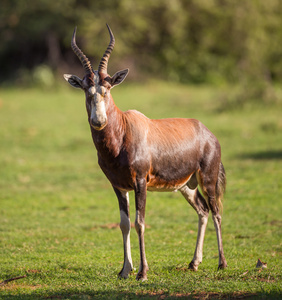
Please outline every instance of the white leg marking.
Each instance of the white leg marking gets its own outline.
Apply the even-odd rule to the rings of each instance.
[[[208,214],[206,217],[205,215],[203,216],[199,215],[198,228],[198,233],[196,247],[193,259],[194,266],[197,268],[200,263],[202,262],[203,252],[203,248],[205,232],[208,221]]]
[[[198,214],[198,209],[195,202],[195,196],[197,192],[197,189],[192,190],[191,188],[190,190],[186,184],[185,186],[183,186],[180,190],[182,194],[188,202],[196,211]]]
[[[180,191],[189,203],[196,211],[198,215],[198,232],[196,246],[193,259],[192,261],[193,263],[194,270],[197,270],[198,266],[202,261],[203,253],[203,247],[205,232],[208,220],[208,214],[203,213],[199,208],[196,203],[195,201],[195,197],[197,192],[197,189],[191,190],[186,184]]]
[[[120,210],[120,215],[121,221],[120,226],[122,233],[123,237],[124,249],[124,263],[123,268],[120,274],[121,278],[127,278],[129,274],[133,268],[131,253],[130,238],[130,220],[129,218],[124,211]]]

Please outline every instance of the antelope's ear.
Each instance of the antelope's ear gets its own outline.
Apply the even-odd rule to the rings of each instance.
[[[113,87],[123,82],[127,75],[129,71],[129,69],[124,69],[126,70],[122,70],[117,72],[112,76],[111,80],[110,84],[111,82],[111,87]]]
[[[66,81],[71,85],[76,88],[82,88],[82,80],[78,77],[74,75],[66,74],[63,75]]]

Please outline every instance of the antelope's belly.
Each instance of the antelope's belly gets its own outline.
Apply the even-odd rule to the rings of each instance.
[[[189,180],[193,174],[194,173],[191,173],[184,177],[176,179],[172,179],[168,180],[159,176],[155,176],[149,175],[149,180],[147,183],[147,190],[150,191],[165,191],[163,192],[170,191],[176,191],[185,185]]]

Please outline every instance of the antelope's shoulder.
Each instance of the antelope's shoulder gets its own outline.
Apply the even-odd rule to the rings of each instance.
[[[150,126],[150,122],[151,120],[142,113],[136,110],[127,110],[129,111],[125,111],[123,114],[124,121],[127,126],[128,130],[130,128],[131,131],[135,131],[146,132],[149,126]]]
[[[136,110],[128,110],[124,112],[124,116],[126,119],[133,120],[142,120],[146,121],[151,120],[142,113]]]

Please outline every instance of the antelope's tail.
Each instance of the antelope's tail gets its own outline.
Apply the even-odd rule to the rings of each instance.
[[[222,214],[223,208],[223,196],[225,192],[226,186],[226,175],[224,167],[221,161],[219,168],[219,170],[218,177],[216,187],[216,198],[219,209]]]

